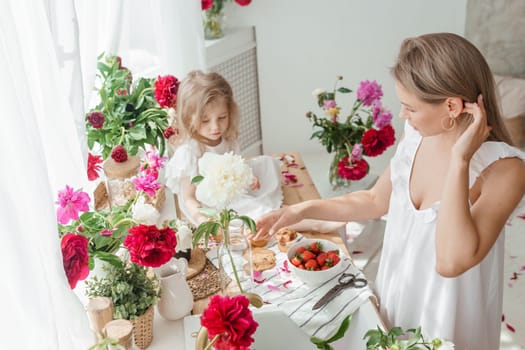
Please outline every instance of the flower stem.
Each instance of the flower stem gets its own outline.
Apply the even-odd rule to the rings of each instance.
[[[221,335],[222,334],[216,334],[213,339],[209,342],[203,350],[207,350],[211,349],[211,348],[216,341],[218,340]]]

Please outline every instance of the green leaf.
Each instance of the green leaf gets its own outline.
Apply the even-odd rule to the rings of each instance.
[[[246,226],[248,226],[248,227],[252,233],[255,233],[256,231],[256,226],[255,221],[251,218],[247,216],[241,215],[243,216],[238,216],[237,218],[243,221]]]
[[[352,319],[352,314],[351,314],[346,317],[345,318],[339,328],[334,334],[326,341],[330,343],[342,338],[348,329],[350,325],[351,317]]]
[[[341,87],[337,89],[338,92],[343,93],[350,93],[353,91],[349,89],[344,87]]]
[[[101,260],[106,262],[118,268],[122,268],[123,262],[115,255],[116,254],[99,251],[98,251],[93,254],[93,256],[97,257]]]
[[[197,183],[203,180],[204,178],[204,177],[200,175],[196,175],[198,176],[193,177],[191,181],[192,184]]]

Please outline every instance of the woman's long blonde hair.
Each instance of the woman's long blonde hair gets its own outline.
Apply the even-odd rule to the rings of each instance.
[[[486,61],[478,49],[466,39],[458,35],[450,33],[434,33],[406,39],[402,43],[396,64],[391,70],[394,77],[403,87],[410,91],[423,101],[434,104],[441,103],[450,97],[459,97],[465,102],[476,102],[479,94],[483,95],[483,102],[486,110],[488,125],[492,127],[488,140],[501,141],[512,144],[510,137],[503,122],[496,94],[494,78]]]
[[[226,142],[232,144],[236,142],[238,135],[240,115],[238,107],[234,99],[232,89],[230,85],[220,74],[213,72],[207,73],[197,70],[190,72],[182,81],[179,87],[177,95],[176,118],[173,126],[177,128],[179,134],[175,143],[179,144],[193,138],[200,142],[200,137],[197,132],[201,122],[204,117],[204,112],[207,106],[214,103],[222,100],[226,103],[229,113],[229,123],[228,128],[223,136]]]

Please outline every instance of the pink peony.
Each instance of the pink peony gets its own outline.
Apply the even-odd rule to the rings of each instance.
[[[383,95],[381,87],[376,81],[370,81],[366,80],[361,82],[357,91],[357,96],[359,100],[361,100],[364,106],[371,106],[375,102],[379,100]]]
[[[152,197],[155,196],[156,191],[162,186],[157,182],[157,178],[155,173],[151,173],[143,176],[136,177],[132,180],[135,185],[136,190],[145,192],[148,196]]]
[[[75,191],[70,187],[66,185],[65,189],[58,192],[58,199],[56,203],[60,206],[57,209],[57,219],[60,224],[67,224],[71,220],[79,220],[79,212],[85,212],[89,211],[89,206],[90,198],[88,194],[84,192],[80,191]]]
[[[95,111],[91,113],[90,113],[87,118],[89,123],[94,127],[92,128],[98,129],[102,128],[104,123],[105,117],[103,113],[99,111]]]
[[[90,153],[88,153],[88,164],[87,171],[88,179],[89,181],[93,181],[100,177],[98,172],[101,170],[102,157],[93,155]]]
[[[354,162],[355,162],[362,159],[363,148],[362,144],[354,144],[353,148],[352,146],[351,157],[351,161]]]
[[[245,296],[239,295],[232,297],[228,296],[214,295],[210,300],[207,308],[201,316],[201,325],[207,328],[209,340],[213,339],[216,335],[220,335],[214,345],[215,349],[227,349],[248,350],[250,346],[254,341],[253,336],[259,324],[253,318],[252,313],[248,307],[249,301]]]
[[[162,76],[164,77],[159,76],[155,82],[155,92],[154,90],[155,97],[161,107],[169,107],[176,108],[176,100],[178,89],[180,83],[176,77],[171,75]]]
[[[349,157],[347,156],[342,158],[338,165],[338,173],[342,178],[350,180],[359,180],[366,176],[369,168],[368,163],[364,160],[360,160],[356,161],[351,164],[349,162]]]
[[[61,248],[63,260],[63,266],[71,289],[75,288],[78,281],[87,278],[89,271],[88,262],[89,258],[88,251],[88,240],[86,237],[72,233],[66,233],[61,240]]]
[[[383,109],[382,105],[381,105],[380,101],[376,101],[373,108],[372,114],[372,118],[376,127],[380,129],[391,123],[392,118],[392,114],[390,111]]]
[[[120,163],[127,161],[128,157],[127,151],[126,150],[122,145],[118,145],[113,149],[111,153],[111,157],[115,162]]]

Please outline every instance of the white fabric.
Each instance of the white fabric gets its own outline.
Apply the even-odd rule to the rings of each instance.
[[[3,151],[2,168],[0,175],[0,241],[0,256],[3,274],[0,299],[4,301],[3,313],[6,317],[2,323],[2,349],[86,349],[93,341],[86,314],[78,300],[70,289],[64,273],[57,230],[55,209],[56,191],[67,183],[76,187],[86,178],[77,136],[69,107],[67,94],[63,89],[44,1],[22,0],[5,0],[0,3],[0,94],[1,114],[0,147]]]
[[[381,314],[390,325],[411,328],[421,325],[423,334],[429,338],[440,337],[453,341],[458,349],[494,350],[499,348],[500,327],[502,307],[503,283],[504,234],[500,234],[494,245],[482,262],[456,278],[443,278],[435,270],[435,228],[439,202],[424,210],[416,210],[413,205],[409,196],[409,179],[415,154],[421,139],[420,134],[406,123],[405,136],[391,162],[391,171],[392,191],[383,247],[376,283],[381,306]],[[525,160],[525,154],[501,142],[485,142],[472,158],[470,166],[470,187],[483,169],[502,157],[518,157]]]
[[[352,314],[374,294],[368,286],[361,288],[346,288],[339,295],[324,306],[316,310],[311,308],[333,287],[338,283],[338,279],[341,273],[353,273],[359,278],[366,278],[362,272],[355,266],[347,256],[341,254],[341,271],[335,276],[318,286],[309,286],[296,277],[291,270],[289,265],[287,254],[279,250],[275,240],[265,247],[273,251],[276,255],[276,267],[262,272],[255,283],[251,283],[244,271],[240,271],[240,280],[244,290],[255,293],[262,297],[264,301],[276,306],[283,312],[302,330],[310,336],[326,339],[332,335],[340,326],[345,317]],[[242,254],[235,250],[231,250],[236,266],[243,266],[246,262]],[[217,248],[212,248],[205,256],[218,268]],[[224,268],[228,276],[233,276],[233,270],[228,259],[224,259],[225,263]],[[303,238],[302,234],[296,242],[300,242]]]
[[[254,219],[272,210],[280,207],[283,197],[280,179],[281,177],[279,160],[269,156],[259,156],[246,161],[252,169],[254,175],[258,178],[260,185],[260,189],[254,191],[250,191],[237,200],[231,205],[231,209],[236,210],[239,214],[248,216]],[[177,194],[178,198],[179,206],[184,216],[194,224],[196,223],[190,214],[185,204],[184,196],[182,194],[181,179],[185,177],[193,178],[199,174],[197,162],[201,155],[207,152],[211,152],[219,154],[223,154],[230,151],[239,152],[237,145],[230,145],[223,141],[218,146],[212,147],[203,145],[199,145],[197,141],[193,139],[179,146],[178,146],[166,166],[166,185],[173,193]]]

